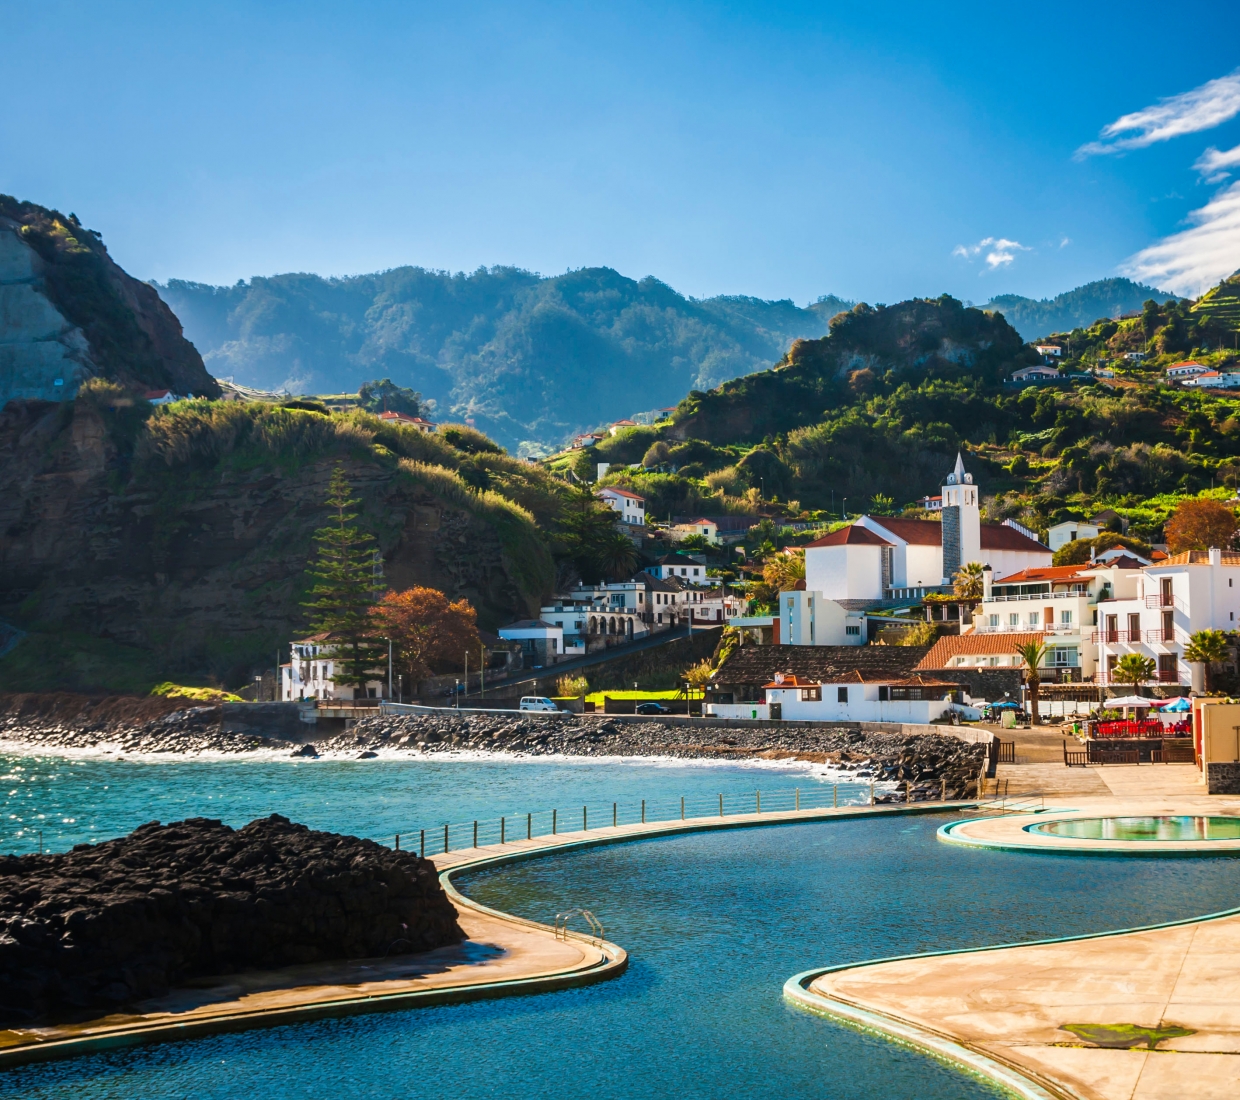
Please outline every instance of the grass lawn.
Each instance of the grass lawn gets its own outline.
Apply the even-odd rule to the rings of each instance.
[[[612,699],[631,700],[664,700],[680,698],[682,693],[676,689],[658,691],[626,690],[617,690],[595,691],[586,695],[586,700],[601,706],[604,701],[604,694]]]

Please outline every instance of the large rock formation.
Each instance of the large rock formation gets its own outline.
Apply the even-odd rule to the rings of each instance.
[[[461,941],[463,935],[430,861],[357,838],[312,830],[274,814],[235,831],[218,821],[198,818],[169,825],[147,824],[123,838],[57,855],[0,858],[0,1025],[86,1016],[160,994],[186,979],[313,962],[418,952]]]
[[[183,337],[181,325],[153,287],[130,277],[111,259],[98,234],[79,225],[76,217],[0,195],[0,408],[11,400],[62,401],[73,397],[84,380],[97,375],[135,391],[166,388],[180,395],[218,396],[220,391],[193,345]]]

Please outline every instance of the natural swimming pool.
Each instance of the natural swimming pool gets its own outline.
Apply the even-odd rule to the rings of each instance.
[[[173,1098],[212,1100],[262,1094],[265,1100],[339,1096],[383,1100],[411,1097],[716,1097],[969,1098],[995,1095],[992,1089],[912,1052],[786,1008],[780,990],[787,976],[812,966],[899,954],[1097,931],[1207,913],[1240,904],[1240,864],[1233,860],[1135,861],[964,849],[936,842],[934,832],[946,817],[934,816],[843,821],[686,835],[580,851],[461,876],[461,888],[488,905],[546,921],[557,911],[585,903],[605,920],[608,936],[632,952],[630,971],[614,981],[579,990],[501,1001],[326,1021],[101,1055],[0,1073],[0,1098]],[[296,774],[285,792],[291,801],[306,795]],[[361,814],[357,791],[335,803]],[[230,772],[234,799],[244,775]],[[654,783],[638,769],[634,783]]]
[[[1130,841],[1153,841],[1174,842],[1240,839],[1240,819],[1224,817],[1198,816],[1117,816],[1097,818],[1079,818],[1047,822],[1033,826],[1030,831],[1077,839]]]

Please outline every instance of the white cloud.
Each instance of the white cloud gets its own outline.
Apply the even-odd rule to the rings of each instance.
[[[952,255],[971,260],[979,255],[983,256],[990,270],[995,270],[1010,265],[1014,260],[1017,252],[1031,250],[1017,241],[1001,238],[987,237],[973,245],[958,245],[952,250]]]
[[[1060,240],[1059,247],[1061,249],[1066,247],[1072,243],[1071,238],[1065,236]]]
[[[1202,176],[1207,178],[1207,182],[1216,183],[1226,179],[1230,174],[1230,170],[1240,165],[1240,145],[1223,152],[1212,146],[1207,148],[1201,156],[1193,166]]]
[[[1190,213],[1188,219],[1193,227],[1170,236],[1131,257],[1120,269],[1122,274],[1186,296],[1196,296],[1240,267],[1240,180],[1219,192],[1207,205]]]
[[[1240,69],[1226,76],[1212,80],[1193,90],[1162,100],[1157,104],[1123,116],[1107,126],[1100,133],[1101,140],[1082,145],[1077,152],[1078,159],[1093,154],[1107,154],[1129,149],[1141,148],[1187,134],[1208,130],[1240,114]]]

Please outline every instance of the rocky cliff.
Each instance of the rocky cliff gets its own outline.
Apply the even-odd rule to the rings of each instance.
[[[12,402],[0,413],[0,618],[28,633],[0,662],[0,685],[15,690],[81,689],[146,690],[161,679],[212,677],[239,687],[255,669],[271,668],[278,650],[304,631],[305,568],[314,553],[313,532],[327,520],[323,500],[334,466],[341,465],[362,505],[360,522],[375,534],[387,583],[397,590],[421,583],[472,601],[487,629],[532,613],[552,582],[550,558],[531,514],[496,493],[470,491],[454,469],[471,458],[436,437],[386,425],[368,414],[329,415],[304,409],[219,402],[188,402],[153,410],[148,406],[112,407],[89,386],[76,401],[59,404]],[[532,468],[500,455],[491,455],[495,485]]]
[[[101,377],[134,391],[167,388],[180,395],[218,396],[219,388],[192,344],[184,338],[180,323],[152,286],[132,278],[112,261],[98,234],[81,226],[76,217],[0,195],[0,408],[12,399],[58,401],[72,398],[86,378]]]
[[[162,993],[184,980],[259,968],[431,950],[463,939],[454,911],[429,860],[353,837],[314,831],[274,814],[236,831],[216,820],[197,818],[169,825],[147,824],[123,838],[61,854],[0,858],[0,1025],[88,1016]]]

